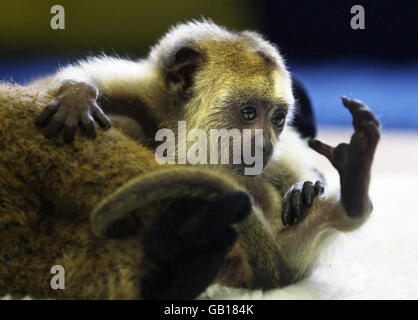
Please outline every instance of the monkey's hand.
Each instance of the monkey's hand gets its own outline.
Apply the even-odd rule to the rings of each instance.
[[[210,285],[222,267],[229,252],[238,238],[238,233],[231,225],[247,218],[251,211],[251,203],[248,195],[242,192],[234,192],[226,195],[216,202],[210,203],[194,199],[185,199],[176,201],[169,208],[156,222],[144,239],[144,247],[146,254],[158,267],[158,271],[152,272],[142,283],[143,299],[194,299]]]
[[[49,103],[38,117],[35,123],[39,126],[48,126],[44,135],[48,138],[52,138],[62,131],[65,143],[69,143],[73,141],[78,126],[80,125],[88,136],[92,138],[96,136],[94,120],[96,120],[101,128],[106,130],[110,128],[111,124],[109,120],[97,103],[98,89],[86,83],[78,82],[65,82],[61,87],[55,99]]]
[[[309,210],[312,205],[315,198],[320,195],[324,192],[324,187],[322,182],[318,180],[315,184],[309,181],[301,182],[294,184],[285,194],[283,198],[282,208],[282,212],[281,216],[283,225],[292,225],[296,223],[301,221],[307,214]]]
[[[353,119],[353,124],[355,131],[349,144],[343,143],[334,148],[319,141],[314,139],[309,141],[310,147],[330,160],[339,173],[340,177],[341,191],[341,199],[348,216],[352,218],[363,218],[371,212],[372,206],[368,193],[372,163],[374,155],[380,136],[379,128],[380,124],[373,114],[364,104],[359,101],[342,97],[344,106],[351,112]]]

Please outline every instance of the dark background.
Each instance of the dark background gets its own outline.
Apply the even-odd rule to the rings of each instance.
[[[299,1],[284,0],[280,1],[264,1],[263,14],[265,18],[265,29],[272,40],[281,44],[282,49],[291,57],[309,60],[322,60],[341,56],[350,57],[355,59],[366,58],[371,60],[384,59],[399,62],[416,59],[418,52],[418,1],[381,1],[377,0],[371,1],[354,1],[350,0],[342,1],[335,0],[309,1]],[[349,23],[353,15],[350,11],[351,7],[358,4],[365,8],[366,26],[364,30],[352,30]]]
[[[18,1],[0,3],[0,79],[23,83],[55,71],[59,65],[64,65],[86,55],[104,52],[134,58],[144,56],[152,44],[167,31],[170,25],[199,17],[211,18],[217,23],[236,30],[251,29],[261,32],[270,40],[278,45],[290,69],[307,87],[313,102],[318,121],[322,125],[350,125],[350,119],[340,105],[339,96],[345,95],[363,100],[378,114],[385,128],[418,129],[418,106],[417,101],[418,79],[418,1],[337,1],[292,1],[288,0],[274,1],[229,0],[223,1],[196,0],[174,1],[157,0],[127,1],[96,0],[84,1]],[[66,30],[51,30],[50,25],[50,7],[55,4],[61,4],[65,8]],[[354,5],[362,5],[365,10],[365,30],[351,30],[350,23],[352,16],[349,9]]]

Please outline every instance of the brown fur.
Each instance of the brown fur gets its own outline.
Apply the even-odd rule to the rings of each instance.
[[[90,214],[96,206],[126,184],[135,185],[146,172],[148,184],[157,185],[160,178],[163,183],[169,181],[169,171],[175,169],[172,165],[168,170],[154,161],[154,154],[136,143],[115,129],[105,133],[99,132],[97,139],[92,141],[80,135],[74,145],[66,145],[57,140],[46,140],[34,123],[35,118],[48,98],[29,88],[1,84],[0,89],[0,199],[0,295],[10,294],[19,296],[28,294],[33,297],[78,298],[102,299],[115,298],[122,299],[141,298],[140,280],[152,266],[144,257],[141,242],[142,233],[122,240],[102,239],[93,234],[90,224]],[[220,188],[199,190],[197,185],[186,194],[192,196],[215,197],[239,187],[211,172],[212,181]],[[66,274],[66,290],[52,290],[49,283],[52,276],[49,269],[56,264],[64,266]],[[140,217],[149,224],[156,215],[156,206],[143,206],[138,199],[138,207],[142,207]],[[189,172],[183,175],[176,169],[182,178],[180,184],[196,184]],[[161,172],[157,178],[148,178],[151,172]],[[147,204],[152,203],[149,192],[139,195],[149,199]],[[202,174],[196,174],[202,182]],[[159,200],[166,198],[160,194]]]

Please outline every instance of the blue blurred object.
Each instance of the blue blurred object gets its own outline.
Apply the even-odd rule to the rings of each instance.
[[[289,66],[292,73],[303,82],[312,100],[316,117],[319,125],[341,126],[351,126],[351,120],[342,106],[339,97],[343,95],[364,101],[379,116],[384,128],[395,128],[418,129],[418,61],[401,64],[392,64],[381,62],[355,62],[347,60],[333,60],[328,62],[312,63],[294,63]],[[54,73],[59,66],[74,61],[79,57],[71,56],[65,57],[34,57],[28,58],[22,57],[16,58],[0,57],[0,80],[14,81],[20,83],[26,83],[38,77]]]
[[[35,79],[54,73],[61,66],[68,64],[77,60],[77,56],[53,57],[46,56],[42,57],[10,57],[8,56],[4,57],[0,56],[0,81],[11,81],[23,84],[27,83]]]
[[[347,116],[339,97],[343,95],[361,100],[367,104],[379,118],[384,127],[418,129],[418,62],[411,62],[400,64],[353,62],[341,60],[311,64],[295,64],[290,66],[291,72],[300,79],[307,89],[312,101],[318,124],[335,126],[344,125],[351,125],[351,118]]]

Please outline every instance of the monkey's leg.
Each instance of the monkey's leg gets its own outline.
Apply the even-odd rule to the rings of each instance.
[[[379,123],[370,110],[359,101],[343,98],[343,102],[352,114],[355,131],[349,144],[343,143],[334,148],[315,140],[310,140],[310,146],[317,151],[327,157],[340,174],[341,192],[340,200],[329,197],[320,197],[313,204],[306,218],[294,225],[280,230],[277,237],[279,249],[287,264],[293,271],[295,280],[304,276],[318,255],[326,240],[337,231],[351,231],[362,225],[367,219],[372,210],[372,205],[368,195],[371,166],[379,138]]]
[[[316,150],[327,157],[340,173],[341,181],[341,199],[326,196],[319,197],[312,201],[305,195],[318,196],[320,192],[316,192],[313,185],[313,193],[308,190],[303,190],[306,183],[294,185],[284,197],[283,208],[273,206],[266,213],[255,207],[251,217],[237,226],[241,232],[240,243],[246,266],[246,285],[251,288],[271,288],[278,287],[292,283],[306,276],[325,244],[336,231],[351,231],[362,225],[366,220],[371,211],[371,203],[368,196],[368,189],[370,178],[370,170],[375,150],[379,137],[379,123],[370,111],[358,101],[344,100],[345,104],[352,114],[355,131],[349,144],[341,144],[335,149],[315,140],[311,142],[311,146]],[[282,219],[284,223],[280,222],[280,209],[282,209]]]
[[[328,158],[339,173],[340,177],[341,191],[341,199],[348,216],[354,219],[357,218],[361,219],[372,211],[372,205],[368,193],[372,163],[374,155],[380,135],[379,130],[380,124],[371,111],[361,102],[343,97],[342,99],[344,104],[351,113],[353,117],[353,124],[355,131],[349,144],[344,143],[340,144],[335,148],[329,146],[317,140],[311,140],[309,144],[316,151]]]

